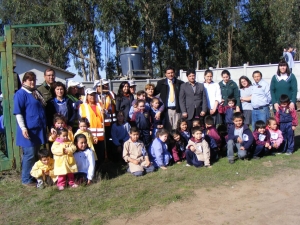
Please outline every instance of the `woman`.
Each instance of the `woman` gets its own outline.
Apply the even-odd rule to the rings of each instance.
[[[218,83],[214,83],[213,80],[213,72],[210,70],[206,70],[204,74],[204,85],[206,92],[208,107],[208,115],[210,115],[213,117],[215,125],[220,124],[221,124],[221,122],[219,114],[217,108],[218,110],[218,106],[222,99],[220,87]]]
[[[229,98],[235,98],[236,102],[236,111],[239,112],[240,110],[240,95],[239,90],[237,84],[233,81],[231,80],[230,73],[228,70],[223,70],[221,74],[223,81],[219,82],[220,87],[221,91],[222,99],[222,103],[225,107],[227,104],[228,97]]]
[[[95,151],[97,155],[98,161],[103,161],[104,159],[104,150],[103,146],[104,134],[104,123],[103,110],[98,100],[99,99],[95,90],[88,88],[87,90],[86,88],[85,98],[84,102],[80,105],[79,110],[79,117],[82,118],[87,118],[90,124],[89,128],[95,138],[96,136],[98,140],[98,142],[94,142],[94,145]]]
[[[153,84],[146,84],[145,87],[145,91],[147,95],[146,97],[146,101],[151,107],[151,102],[153,98],[153,97],[157,97],[155,96],[154,95],[155,85]],[[159,97],[156,98],[158,98],[160,103],[159,104],[159,112],[156,113],[155,116],[156,119],[159,119],[161,114],[164,110],[164,105],[162,101]]]
[[[22,184],[26,186],[35,186],[33,179],[30,174],[30,172],[36,160],[37,153],[41,145],[46,143],[46,119],[44,107],[45,107],[46,103],[42,96],[36,89],[36,75],[32,72],[26,72],[22,80],[22,88],[18,90],[15,94],[14,99],[14,115],[16,115],[17,124],[16,135],[16,145],[21,146],[23,151],[22,164],[22,175],[21,173]]]
[[[253,109],[251,103],[251,94],[252,90],[251,86],[252,84],[250,80],[245,76],[241,76],[239,79],[240,97],[241,95],[240,100],[242,104],[242,109],[244,117],[244,124],[248,125],[249,126],[252,122],[252,111]]]
[[[272,77],[270,88],[272,103],[273,104],[276,111],[278,111],[279,107],[279,99],[282,94],[284,94],[288,95],[288,96],[291,101],[290,106],[289,104],[290,109],[295,109],[296,102],[297,98],[297,80],[294,74],[290,72],[289,66],[288,65],[286,61],[283,60],[279,62],[278,67],[277,74]]]
[[[66,89],[65,85],[61,82],[55,82],[52,87],[52,90],[51,88],[53,98],[48,101],[46,107],[47,123],[49,130],[53,125],[53,118],[54,114],[58,113],[62,115],[66,118],[67,124],[70,127],[72,127],[76,116],[75,111],[73,107],[73,103],[70,99],[66,97]]]
[[[129,121],[130,120],[129,116],[129,112],[133,99],[134,101],[134,97],[130,92],[129,87],[129,83],[126,81],[124,81],[120,84],[116,98],[116,110],[118,111],[122,110],[124,112],[125,120],[125,121]]]

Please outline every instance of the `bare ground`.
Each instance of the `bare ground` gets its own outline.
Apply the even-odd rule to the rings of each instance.
[[[300,224],[300,194],[299,190],[300,184],[300,170],[295,170],[290,169],[279,173],[270,178],[263,178],[259,180],[249,179],[235,183],[234,185],[225,184],[217,188],[195,190],[194,197],[185,201],[174,202],[166,207],[153,207],[148,211],[135,217],[125,218],[120,218],[109,221],[109,224],[114,225],[173,224],[176,225],[213,225],[220,224],[233,225],[237,224],[241,225],[256,224],[262,225],[267,224],[277,225],[290,224]],[[263,165],[268,166],[272,167],[272,165]]]

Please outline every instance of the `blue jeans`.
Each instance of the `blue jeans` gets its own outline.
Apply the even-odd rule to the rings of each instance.
[[[22,148],[23,152],[22,163],[22,171],[21,175],[22,183],[24,184],[28,184],[34,182],[33,178],[30,174],[32,168],[37,160],[37,153],[40,148],[40,145],[32,147],[24,147]]]
[[[239,144],[241,143],[236,143],[232,140],[228,140],[227,145],[227,154],[228,160],[234,160],[234,152],[238,151],[238,156],[240,159],[244,159],[247,155],[247,149],[243,150],[240,150],[241,145]]]
[[[261,109],[255,109],[257,110],[253,109],[252,112],[252,131],[256,130],[255,129],[255,123],[260,120],[264,121],[266,123],[270,116],[269,106],[265,106]]]

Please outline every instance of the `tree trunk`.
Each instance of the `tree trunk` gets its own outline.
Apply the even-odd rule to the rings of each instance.
[[[82,47],[82,45],[80,41],[78,41],[78,48],[80,59],[80,65],[83,77],[83,80],[86,81],[87,81],[87,76],[85,68],[85,63]]]

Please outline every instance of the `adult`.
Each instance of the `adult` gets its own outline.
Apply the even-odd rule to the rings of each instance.
[[[135,100],[137,98],[136,93],[136,86],[135,81],[131,80],[129,82],[129,88],[130,92],[134,97]]]
[[[129,89],[129,83],[126,81],[124,81],[120,84],[116,98],[116,110],[118,111],[122,110],[124,113],[125,121],[129,121],[130,120],[129,116],[129,112],[133,99],[134,101],[134,97],[131,93]]]
[[[158,81],[154,91],[154,95],[156,95],[160,94],[160,98],[161,98],[164,104],[165,108],[165,121],[164,128],[168,129],[168,130],[172,129],[176,129],[177,123],[177,122],[180,118],[181,114],[179,102],[179,95],[180,87],[184,82],[175,78],[175,72],[174,68],[170,67],[166,67],[165,74],[166,78]]]
[[[46,143],[46,122],[45,107],[46,103],[42,96],[36,89],[36,75],[32,72],[26,72],[22,80],[22,88],[18,90],[15,94],[14,99],[14,115],[16,115],[17,124],[16,133],[16,145],[21,146],[23,151],[22,164],[22,171],[21,176],[22,184],[28,186],[35,186],[33,179],[30,174],[30,172],[37,158],[37,153],[41,145]]]
[[[237,85],[231,78],[230,72],[227,70],[223,70],[221,74],[222,78],[222,81],[219,82],[219,85],[221,90],[222,100],[221,100],[224,106],[226,106],[228,102],[228,98],[234,98],[236,101],[236,111],[240,111],[240,96],[239,89]]]
[[[47,121],[48,129],[50,129],[53,125],[53,118],[54,114],[58,113],[64,116],[69,127],[73,127],[73,123],[75,119],[76,116],[75,111],[72,100],[66,97],[66,89],[65,85],[61,82],[55,82],[52,86],[51,93],[52,91],[53,98],[49,100],[48,100],[46,108]]]
[[[279,100],[281,95],[284,94],[288,95],[288,96],[291,101],[290,105],[288,106],[292,109],[295,109],[296,102],[297,100],[297,80],[295,76],[290,70],[287,62],[283,60],[279,62],[278,67],[277,74],[274,75],[271,80],[270,90],[272,99],[272,104],[273,104],[276,111],[278,111],[279,107]]]
[[[294,60],[293,51],[293,47],[289,45],[288,48],[283,50],[283,55],[284,59],[288,64],[290,71],[291,73],[294,66]]]
[[[251,104],[252,86],[251,86],[252,84],[248,77],[246,76],[241,76],[239,79],[240,96],[241,106],[244,117],[244,124],[248,125],[252,124],[252,112],[253,108]]]
[[[85,92],[86,92],[84,102],[80,105],[79,110],[79,117],[82,118],[87,118],[90,124],[89,128],[95,138],[96,136],[98,140],[98,144],[94,144],[95,151],[97,155],[98,161],[103,161],[104,159],[104,150],[103,146],[104,134],[103,119],[104,121],[103,114],[103,110],[98,100],[99,99],[97,95],[96,91],[91,88],[87,88]]]
[[[46,102],[52,98],[51,87],[55,82],[55,71],[51,68],[47,68],[44,72],[44,81],[40,87],[38,87],[38,90],[42,95]]]
[[[85,94],[85,85],[83,83],[79,83],[79,85],[77,85],[77,90],[78,88],[77,94],[77,98],[82,101],[83,101]]]
[[[186,74],[188,81],[180,86],[179,101],[180,107],[182,114],[182,118],[186,118],[188,124],[189,130],[192,126],[192,120],[195,118],[199,118],[203,120],[203,118],[208,110],[206,92],[203,84],[201,83],[196,82],[195,77],[195,70],[191,69],[189,69],[186,73]]]
[[[74,112],[74,116],[72,130],[75,134],[78,129],[78,112],[80,104],[82,104],[82,102],[78,97],[78,86],[80,83],[76,81],[70,80],[68,82],[67,94],[66,97],[71,100],[73,106]]]
[[[204,73],[204,84],[203,82],[206,91],[207,103],[208,108],[207,113],[213,117],[215,125],[220,124],[221,122],[220,116],[218,112],[218,106],[222,99],[220,87],[218,83],[214,83],[213,80],[213,72],[210,70],[206,70]]]
[[[251,104],[253,109],[252,112],[252,130],[254,130],[256,121],[261,120],[265,122],[265,124],[270,116],[269,105],[271,101],[270,89],[270,85],[264,80],[262,78],[262,73],[259,71],[254,71],[252,75],[254,82],[252,85],[251,100]]]

